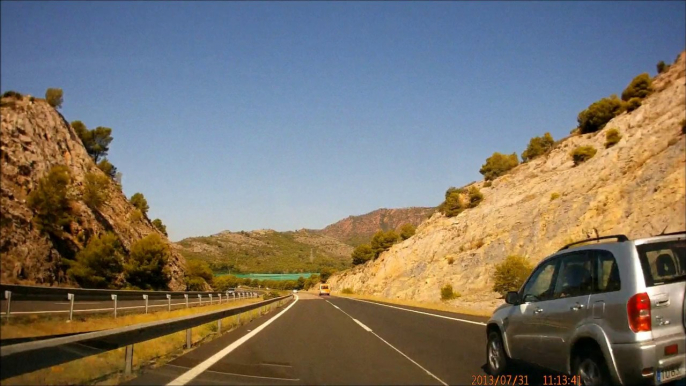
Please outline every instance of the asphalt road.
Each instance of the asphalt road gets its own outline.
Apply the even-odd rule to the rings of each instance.
[[[67,300],[16,300],[13,299],[10,304],[11,308],[10,315],[53,314],[69,314],[70,302]],[[78,298],[74,303],[74,310],[75,314],[81,313],[104,312],[113,312],[114,300],[94,300],[78,301]],[[145,300],[118,300],[117,305],[117,309],[123,311],[136,310],[143,311],[145,307]],[[148,306],[150,311],[164,309],[168,307],[168,299],[149,299]],[[209,305],[210,298],[205,296],[202,299],[189,297],[189,306],[196,306],[200,305],[199,301],[202,300],[202,305]],[[186,304],[184,298],[171,298],[172,309],[184,308]],[[0,303],[0,313],[4,318],[7,314],[7,301],[3,299]],[[215,295],[212,302],[214,304],[218,304],[219,300]],[[222,303],[227,302],[226,297],[222,297]],[[234,301],[232,297],[229,301]]]
[[[301,293],[298,300],[290,306],[275,311],[196,348],[166,365],[143,374],[128,384],[134,385],[167,384],[173,381],[177,384],[205,385],[220,384],[346,384],[440,385],[445,384],[472,384],[477,375],[484,376],[485,352],[485,318],[400,306],[393,306],[335,297],[321,299],[313,295]]]

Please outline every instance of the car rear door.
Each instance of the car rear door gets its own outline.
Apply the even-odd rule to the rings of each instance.
[[[567,371],[567,361],[570,342],[577,328],[585,322],[589,314],[589,304],[592,286],[592,263],[588,251],[582,250],[563,254],[558,257],[560,261],[552,295],[552,300],[548,301],[541,314],[541,323],[539,328],[541,357],[538,364],[562,372]]]

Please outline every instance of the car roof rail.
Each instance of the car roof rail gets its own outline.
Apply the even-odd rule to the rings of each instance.
[[[575,245],[589,242],[594,241],[598,241],[606,239],[617,239],[618,242],[624,242],[629,240],[627,236],[622,234],[617,234],[619,235],[612,235],[593,238],[591,238],[571,243],[566,245],[557,251],[561,251],[567,249],[572,246]]]

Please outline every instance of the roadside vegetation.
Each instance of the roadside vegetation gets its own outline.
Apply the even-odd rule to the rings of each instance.
[[[518,291],[533,269],[533,266],[527,258],[522,256],[510,255],[503,261],[496,265],[491,278],[493,282],[493,291],[498,293],[504,296],[509,291]]]
[[[445,301],[455,299],[461,297],[460,293],[454,291],[452,285],[448,284],[447,284],[441,288],[441,300]]]
[[[31,385],[42,384],[47,385],[70,384],[119,384],[138,376],[138,372],[145,367],[162,365],[189,351],[185,348],[186,332],[182,331],[134,345],[133,375],[129,377],[123,376],[125,347],[4,380],[2,384]],[[247,299],[233,302],[171,311],[164,311],[147,314],[127,315],[116,318],[97,316],[83,320],[76,320],[71,323],[61,323],[54,321],[40,321],[18,324],[3,324],[1,332],[4,339],[85,332],[121,327],[202,313],[254,303],[261,299]],[[266,309],[257,309],[222,319],[222,334],[245,324],[275,308],[275,304]],[[192,341],[194,347],[219,337],[216,321],[192,329]]]
[[[574,149],[570,154],[575,166],[576,166],[594,157],[597,151],[593,146],[581,146]]]
[[[531,138],[529,143],[525,151],[521,153],[522,162],[527,162],[539,156],[546,154],[552,148],[554,144],[554,140],[552,136],[548,131],[541,137],[535,137]]]
[[[606,132],[606,136],[605,147],[609,148],[613,146],[619,142],[622,137],[618,130],[615,128],[611,128]]]

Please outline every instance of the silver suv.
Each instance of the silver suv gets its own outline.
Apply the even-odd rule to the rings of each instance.
[[[606,384],[660,384],[686,378],[686,231],[631,241],[624,235],[599,237],[570,244],[540,262],[519,291],[506,293],[506,303],[497,309],[487,324],[487,369],[491,375],[501,375],[511,362],[522,361],[561,373],[560,378],[541,380],[546,383],[599,385]],[[599,243],[609,238],[616,241]],[[582,243],[586,245],[569,248]]]

